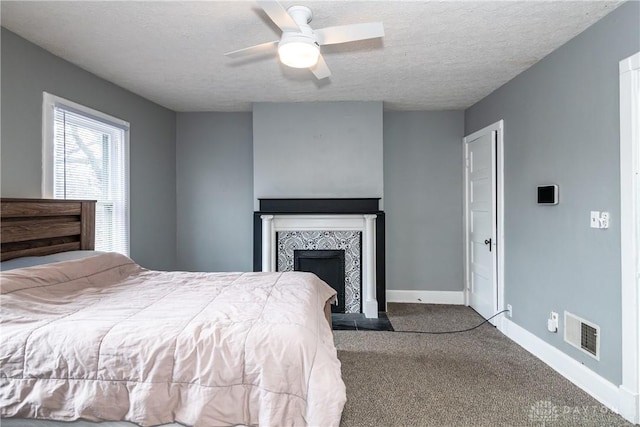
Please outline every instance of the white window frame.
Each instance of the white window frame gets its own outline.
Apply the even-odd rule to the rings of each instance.
[[[130,146],[129,142],[130,132],[130,123],[126,121],[49,93],[43,91],[42,120],[42,180],[41,193],[43,198],[53,198],[54,188],[54,107],[62,107],[110,124],[124,129],[124,149],[126,201],[127,207],[125,215],[125,220],[127,247],[127,255],[129,255],[131,245],[130,238],[130,211],[131,207],[130,200]]]

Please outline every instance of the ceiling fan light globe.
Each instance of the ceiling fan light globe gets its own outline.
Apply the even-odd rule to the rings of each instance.
[[[320,55],[319,48],[315,44],[306,42],[292,41],[293,42],[282,43],[279,45],[278,50],[279,56],[282,63],[290,67],[297,68],[308,68],[314,66],[318,61],[319,53]]]

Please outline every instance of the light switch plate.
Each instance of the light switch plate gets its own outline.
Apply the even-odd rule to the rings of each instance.
[[[600,211],[591,211],[590,216],[590,227],[593,228],[600,228]]]

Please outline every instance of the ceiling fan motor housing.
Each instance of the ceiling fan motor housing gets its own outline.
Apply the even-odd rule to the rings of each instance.
[[[302,33],[296,32],[291,32],[287,31],[282,33],[281,41],[280,39],[279,43],[279,47],[285,44],[294,42],[311,44],[312,45],[319,46],[313,33],[309,34]]]
[[[286,31],[288,30],[283,31],[279,45],[295,42],[314,44],[319,47],[317,40],[312,28],[308,25],[312,19],[312,11],[308,7],[302,6],[293,6],[286,10],[299,27],[300,31]]]

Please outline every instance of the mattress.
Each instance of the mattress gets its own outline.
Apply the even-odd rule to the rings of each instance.
[[[176,422],[188,425],[214,426],[239,425],[338,425],[346,397],[331,331],[324,316],[325,303],[335,297],[335,291],[313,274],[299,272],[277,273],[211,273],[165,272],[146,270],[123,255],[108,253],[87,258],[3,272],[0,300],[3,341],[0,351],[0,413],[2,417],[34,418],[67,421],[78,419],[128,421],[145,426]]]

